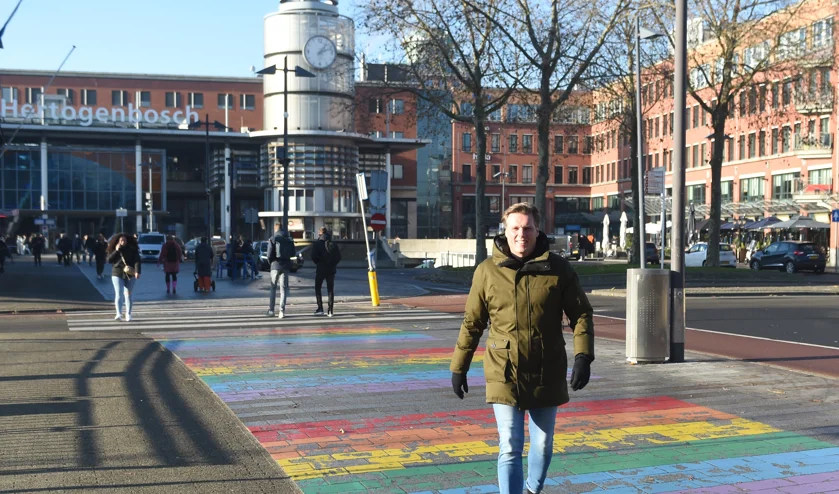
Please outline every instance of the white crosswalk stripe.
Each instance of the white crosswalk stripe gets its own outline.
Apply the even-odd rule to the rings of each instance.
[[[133,310],[131,322],[122,322],[114,320],[113,311],[90,311],[68,315],[67,323],[69,331],[137,331],[202,329],[265,328],[362,324],[409,323],[426,323],[461,320],[463,315],[434,312],[424,309],[417,309],[389,306],[374,307],[357,305],[337,307],[333,318],[313,315],[314,305],[303,304],[287,310],[283,319],[266,316],[266,308],[262,306],[217,308],[219,307],[188,307],[150,306],[138,307]]]

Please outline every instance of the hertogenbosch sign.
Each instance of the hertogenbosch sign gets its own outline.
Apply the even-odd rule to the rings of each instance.
[[[134,124],[135,123],[162,124],[192,122],[200,120],[200,115],[187,105],[183,111],[179,109],[159,111],[152,109],[135,108],[130,102],[126,108],[118,107],[99,107],[83,106],[77,109],[71,106],[59,106],[56,102],[51,102],[44,105],[43,114],[45,119],[76,121],[82,126],[92,126],[95,122],[102,123],[112,123],[117,122]],[[0,118],[28,118],[33,117],[40,118],[42,114],[42,105],[28,104],[18,105],[16,101],[7,102],[4,98],[0,103]]]

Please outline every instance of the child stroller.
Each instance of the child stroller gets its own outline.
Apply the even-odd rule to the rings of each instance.
[[[194,290],[196,293],[199,289],[199,277],[197,272],[198,271],[194,272]],[[210,283],[213,293],[216,289],[216,285],[215,280],[211,279],[211,283]]]

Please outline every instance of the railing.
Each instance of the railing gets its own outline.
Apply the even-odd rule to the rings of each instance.
[[[439,252],[438,262],[434,265],[438,267],[442,266],[463,267],[474,266],[476,255],[475,253],[453,252]]]
[[[799,113],[805,114],[820,113],[829,113],[833,111],[834,96],[832,91],[826,89],[818,91],[804,91],[796,92],[794,96],[794,101],[796,109]]]
[[[813,135],[794,135],[793,151],[800,154],[831,154],[833,147],[833,133],[821,133]]]
[[[832,179],[828,178],[824,183],[812,182],[806,178],[798,178],[794,184],[794,195],[821,195],[830,194],[832,190]]]

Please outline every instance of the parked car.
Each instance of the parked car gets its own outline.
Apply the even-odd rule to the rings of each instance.
[[[659,251],[655,243],[651,242],[645,242],[645,259],[647,263],[658,264],[660,263]]]
[[[258,241],[254,243],[254,252],[258,253],[258,266],[261,271],[270,271],[270,263],[268,260],[270,241]],[[304,257],[303,253],[310,247],[308,246],[301,249],[297,250],[296,256],[291,258],[292,264],[291,272],[297,272],[304,264]]]
[[[770,244],[765,250],[757,251],[752,255],[750,267],[754,270],[767,269],[779,269],[791,273],[803,270],[809,270],[819,273],[823,273],[826,265],[826,259],[823,253],[819,252],[813,242],[789,241],[780,241]]]
[[[690,247],[685,254],[685,267],[698,267],[707,265],[708,244],[705,242],[699,242]],[[719,265],[722,267],[729,267],[736,268],[737,262],[735,255],[730,245],[721,243],[719,249]]]
[[[154,232],[150,233],[141,233],[138,237],[138,241],[141,259],[157,261],[162,247],[166,241],[166,236],[161,233]]]

